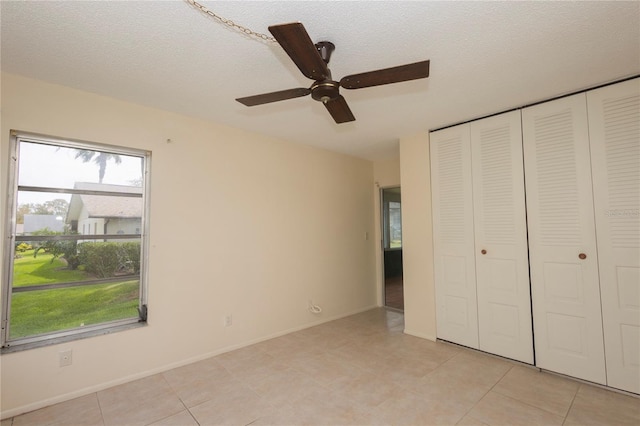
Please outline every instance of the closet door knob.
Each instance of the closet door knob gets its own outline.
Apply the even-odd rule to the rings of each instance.
[[[487,252],[487,250],[486,249],[482,249],[481,252],[481,254],[485,255]]]
[[[582,260],[586,259],[587,255],[585,253],[581,253],[578,255],[579,259],[583,259]]]

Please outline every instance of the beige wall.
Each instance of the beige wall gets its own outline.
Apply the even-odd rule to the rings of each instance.
[[[149,284],[149,322],[147,327],[1,356],[1,400],[2,418],[143,376],[293,330],[376,306],[374,238],[365,239],[365,234],[374,235],[373,163],[297,144],[288,143],[222,126],[12,75],[2,75],[1,180],[2,224],[5,216],[9,128],[19,130],[149,150],[152,154]],[[58,368],[59,350],[73,349],[73,366]],[[324,308],[320,316],[307,312],[308,299]],[[223,328],[223,316],[233,314],[233,326]]]
[[[431,211],[429,146],[428,133],[424,132],[413,136],[400,139],[400,157],[402,196],[403,254],[403,275],[405,306],[405,333],[433,340],[436,338],[435,293],[433,270],[432,216]]]
[[[373,163],[374,180],[374,184],[373,194],[375,206],[375,230],[374,234],[375,250],[375,258],[377,297],[377,304],[381,307],[384,303],[383,255],[381,245],[382,238],[381,209],[380,188],[396,187],[400,186],[400,158],[393,158],[393,159],[377,161]]]

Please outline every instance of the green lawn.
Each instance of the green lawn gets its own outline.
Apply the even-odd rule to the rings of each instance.
[[[139,282],[137,280],[118,283],[101,284],[89,286],[15,293],[12,296],[10,338],[15,338],[75,328],[108,321],[129,318],[137,316]]]
[[[21,337],[70,329],[114,320],[137,317],[137,311],[139,292],[139,279],[121,282],[91,285],[79,287],[50,289],[13,293],[11,303],[10,339]],[[52,255],[46,254],[34,258],[32,254],[25,254],[14,262],[14,286],[19,287],[33,285],[85,280],[91,278],[83,271],[72,271],[65,268],[64,262],[58,259],[51,263]]]
[[[33,250],[29,250],[20,254],[20,258],[14,260],[14,272],[13,287],[20,287],[30,285],[37,285],[63,282],[80,281],[87,279],[87,275],[84,271],[66,269],[66,263],[59,258],[52,261],[53,255],[40,252],[37,257],[33,257]]]

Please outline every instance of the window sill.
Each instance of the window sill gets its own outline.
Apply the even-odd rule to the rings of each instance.
[[[107,327],[103,327],[79,332],[75,329],[71,334],[57,335],[53,335],[48,338],[42,338],[35,340],[32,338],[27,338],[7,343],[7,346],[0,348],[0,354],[14,353],[15,352],[54,345],[109,334],[136,328],[145,327],[148,323],[142,320],[137,322],[129,322],[124,324]]]

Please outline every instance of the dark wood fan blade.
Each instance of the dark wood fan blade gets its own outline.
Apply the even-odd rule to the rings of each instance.
[[[311,90],[307,88],[297,88],[269,93],[235,99],[239,102],[247,106],[254,106],[269,103],[290,99],[305,96],[311,93]]]
[[[389,68],[352,75],[344,77],[340,82],[340,86],[349,89],[356,89],[388,84],[429,77],[429,66],[430,60],[425,61]]]
[[[340,95],[338,97],[323,104],[329,112],[337,124],[353,121],[355,121],[355,118],[352,113],[344,97]]]
[[[274,37],[305,76],[314,80],[321,80],[329,77],[329,72],[326,64],[322,59],[310,37],[301,23],[291,23],[289,24],[275,25],[268,28]]]

